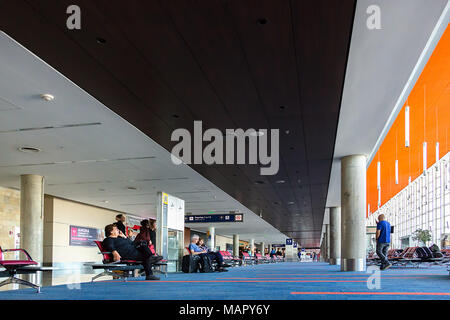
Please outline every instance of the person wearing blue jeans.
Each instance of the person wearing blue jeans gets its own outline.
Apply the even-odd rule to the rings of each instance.
[[[391,227],[390,223],[385,220],[384,214],[380,214],[378,217],[376,236],[377,244],[376,250],[377,254],[381,261],[381,265],[380,270],[386,270],[393,265],[388,261],[387,254],[388,249],[390,245],[390,239]]]
[[[189,250],[192,255],[206,255],[212,260],[216,260],[217,264],[217,266],[216,271],[223,272],[229,271],[224,268],[224,267],[228,267],[230,265],[224,264],[223,259],[223,258],[220,253],[216,252],[208,251],[206,247],[202,247],[198,245],[199,237],[198,235],[193,235],[191,238],[191,242],[189,246]]]

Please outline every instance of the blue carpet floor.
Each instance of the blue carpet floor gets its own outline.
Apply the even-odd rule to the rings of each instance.
[[[231,268],[226,273],[192,274],[169,274],[167,278],[161,277],[161,281],[145,281],[141,278],[131,278],[127,283],[119,280],[99,281],[92,283],[82,283],[79,289],[70,289],[65,285],[42,288],[42,293],[38,294],[32,289],[25,289],[0,292],[0,300],[13,299],[42,300],[101,300],[105,299],[174,300],[180,299],[191,300],[305,300],[408,300],[450,300],[450,277],[446,267],[438,266],[416,269],[393,268],[381,272],[380,289],[368,289],[367,282],[370,274],[363,272],[340,272],[339,267],[321,263],[306,263],[293,262]]]

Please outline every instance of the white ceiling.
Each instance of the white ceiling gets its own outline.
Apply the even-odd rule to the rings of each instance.
[[[210,211],[222,212],[237,211],[244,213],[244,223],[222,224],[216,228],[217,234],[228,235],[238,232],[243,240],[252,238],[269,243],[283,242],[286,237],[277,230],[188,166],[184,165],[174,166],[170,159],[170,153],[55,70],[5,34],[0,31],[0,185],[5,187],[20,188],[20,174],[37,174],[45,176],[45,193],[64,198],[145,217],[156,217],[156,193],[161,190],[186,200],[186,211],[195,214],[204,214]],[[18,151],[19,146],[31,146],[41,148],[41,152],[32,154]],[[39,97],[44,93],[50,93],[56,97],[54,101],[46,102]],[[196,228],[206,230],[207,226],[200,226]],[[138,190],[128,190],[133,186]]]
[[[409,93],[432,51],[449,20],[448,4],[447,0],[358,0],[357,4],[340,113],[332,168],[326,207],[340,206],[340,158],[347,155],[364,154],[370,159],[370,155],[376,152],[380,137],[384,136]],[[367,28],[366,21],[369,16],[366,11],[370,5],[379,5],[381,12],[381,30],[371,30]]]

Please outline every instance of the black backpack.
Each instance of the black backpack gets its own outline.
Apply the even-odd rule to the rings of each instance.
[[[194,255],[184,255],[182,259],[182,272],[187,273],[195,273],[198,271],[199,267],[199,262],[200,258],[198,255],[192,256]]]
[[[211,260],[208,255],[204,254],[201,254],[200,257],[200,272],[203,273],[209,273],[214,272],[214,269],[213,269]]]

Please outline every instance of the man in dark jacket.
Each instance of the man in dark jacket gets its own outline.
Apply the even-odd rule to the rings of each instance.
[[[105,235],[107,236],[103,241],[103,247],[108,251],[112,253],[114,261],[127,260],[133,260],[142,261],[146,276],[146,280],[159,280],[159,278],[153,275],[152,269],[152,265],[162,259],[162,257],[153,255],[147,245],[140,246],[138,250],[131,240],[127,238],[124,234],[119,231],[116,225],[110,224],[105,227]]]

